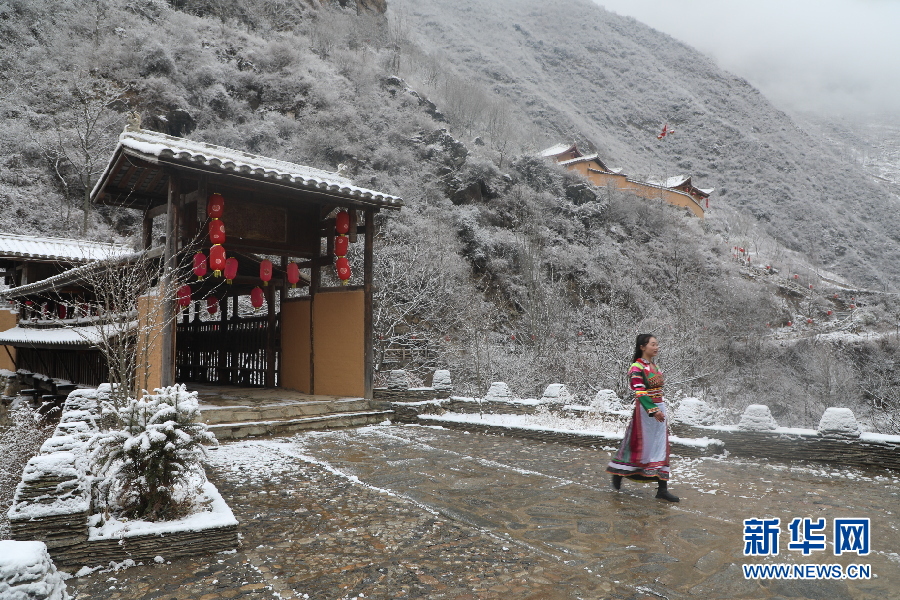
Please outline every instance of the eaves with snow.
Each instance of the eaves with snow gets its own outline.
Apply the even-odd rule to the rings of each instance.
[[[168,190],[168,167],[176,170],[225,175],[240,179],[266,183],[327,197],[338,203],[370,207],[400,209],[403,204],[402,199],[396,196],[356,186],[344,175],[211,144],[179,138],[130,126],[120,136],[115,152],[91,193],[91,200],[96,203],[140,207],[147,207],[166,197]]]
[[[131,249],[125,245],[66,238],[0,233],[0,259],[14,259],[53,262],[78,263],[104,259],[129,253]]]

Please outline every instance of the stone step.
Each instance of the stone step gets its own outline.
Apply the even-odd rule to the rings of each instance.
[[[338,399],[299,401],[265,404],[256,406],[239,405],[222,407],[201,405],[201,419],[209,425],[228,423],[251,422],[285,420],[324,415],[366,411],[371,409],[370,402],[363,398],[344,398]]]
[[[208,428],[220,441],[247,437],[271,435],[283,435],[303,430],[316,429],[326,429],[342,427],[353,427],[379,423],[392,416],[393,412],[389,410],[369,410],[358,412],[343,412],[289,419],[281,419],[211,424]]]

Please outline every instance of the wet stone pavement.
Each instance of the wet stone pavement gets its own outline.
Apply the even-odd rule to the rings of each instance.
[[[227,443],[210,453],[209,477],[219,488],[241,524],[242,544],[236,553],[181,559],[102,572],[68,580],[74,598],[182,599],[259,598],[360,599],[364,598],[493,599],[679,599],[684,598],[865,600],[894,598],[900,586],[900,477],[895,473],[809,464],[790,465],[729,459],[674,459],[672,489],[683,501],[674,505],[654,499],[654,486],[625,482],[622,492],[613,492],[603,471],[611,449],[586,449],[512,438],[417,426],[373,426],[359,429],[304,433],[294,437]],[[788,548],[787,524],[795,517],[828,518],[829,528],[833,518],[871,518],[871,554],[834,556],[830,548],[806,557]],[[867,580],[746,580],[741,563],[779,563],[803,564],[870,564],[873,577]],[[743,518],[774,518],[782,519],[781,549],[778,557],[743,557]]]

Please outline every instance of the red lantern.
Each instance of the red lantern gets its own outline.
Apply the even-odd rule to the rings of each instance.
[[[287,278],[292,288],[295,288],[300,279],[300,273],[299,268],[297,264],[293,262],[290,262],[287,268]]]
[[[237,259],[233,257],[229,257],[225,262],[224,271],[224,275],[227,283],[231,284],[235,278],[238,272],[238,268],[239,264]]]
[[[793,324],[792,321],[788,321],[787,324],[788,327],[792,327]]]
[[[347,234],[349,231],[350,220],[348,211],[341,210],[336,216],[335,223],[335,227],[336,233],[341,234]]]
[[[813,289],[813,285],[811,284],[809,284],[809,289],[811,290]]]
[[[797,274],[795,274],[794,277],[795,280],[799,279],[799,275]]]
[[[213,220],[209,222],[208,232],[209,230],[209,237],[212,244],[217,245],[225,243],[226,240],[224,223],[220,220]]]
[[[220,219],[224,211],[224,197],[217,193],[213,193],[208,197],[207,212],[208,216],[212,219]]]
[[[813,320],[810,318],[808,318],[807,321],[808,324],[812,324]]]
[[[348,254],[349,242],[349,238],[344,235],[340,235],[335,237],[334,244],[334,254],[338,257],[346,256]]]
[[[222,277],[222,271],[225,267],[226,263],[226,253],[224,247],[220,245],[214,245],[210,250],[209,261],[210,267],[212,268],[215,277]]]
[[[260,262],[260,278],[263,282],[263,286],[267,286],[272,277],[273,266],[271,260],[265,259]]]
[[[342,257],[337,259],[335,267],[336,268],[338,277],[342,280],[342,284],[346,285],[347,281],[351,276],[351,270],[349,262],[346,257]]]
[[[851,304],[850,303],[849,308],[852,310],[856,308],[855,304]]]
[[[264,296],[263,290],[259,287],[255,287],[251,292],[250,296],[251,298],[251,303],[254,309],[258,309],[262,307],[265,301]]]
[[[832,310],[828,310],[827,313],[828,316],[831,316],[832,314]]]
[[[197,252],[193,258],[193,271],[195,275],[201,281],[207,273],[207,260],[206,255],[202,252]]]
[[[177,290],[177,302],[180,307],[185,308],[189,306],[191,302],[191,295],[192,291],[190,285],[184,285]]]
[[[62,304],[58,304],[57,306],[57,310],[59,318],[63,320],[67,318],[67,308],[66,306]]]
[[[740,249],[739,247],[739,251],[742,255],[745,251],[745,249],[741,247]]]
[[[218,311],[218,299],[214,296],[210,296],[206,298],[207,304],[207,310],[210,315],[215,315]]]

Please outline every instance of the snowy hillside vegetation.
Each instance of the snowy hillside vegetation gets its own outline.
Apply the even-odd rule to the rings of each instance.
[[[83,199],[131,109],[142,113],[144,127],[334,171],[343,163],[356,183],[403,197],[407,208],[382,220],[376,248],[375,365],[380,373],[402,367],[424,379],[436,368],[450,368],[459,394],[482,395],[491,381],[507,381],[518,395],[539,395],[547,381],[563,382],[574,395],[589,398],[606,387],[625,395],[623,374],[636,332],[652,331],[661,338],[661,363],[673,388],[741,414],[746,405],[767,403],[780,424],[811,424],[827,406],[847,406],[870,425],[888,429],[900,382],[881,359],[894,356],[897,303],[892,295],[900,267],[882,252],[897,236],[887,219],[870,218],[889,199],[878,182],[845,164],[749,86],[681,43],[581,0],[435,3],[415,0],[355,3],[350,0],[316,8],[301,0],[276,3],[121,0],[52,2],[37,0],[0,6],[0,229],[119,239],[135,236],[140,215],[97,208],[85,221]],[[577,176],[536,157],[541,148],[574,139],[637,179],[691,173],[699,186],[716,188],[706,220],[614,190],[594,188]],[[655,137],[664,121],[678,130],[663,143]],[[820,341],[816,333],[847,332],[859,337]],[[850,319],[850,304],[868,310],[866,319]]]

